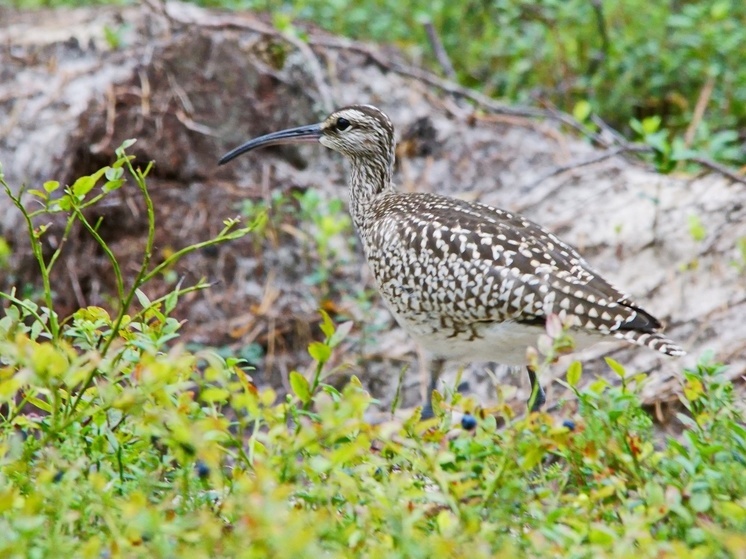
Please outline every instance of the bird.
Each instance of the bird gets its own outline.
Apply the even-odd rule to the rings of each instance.
[[[437,360],[488,361],[526,368],[531,388],[529,411],[540,411],[547,398],[526,351],[535,345],[550,316],[555,315],[567,326],[578,350],[604,339],[619,339],[675,357],[685,355],[685,350],[661,333],[661,322],[600,275],[572,246],[531,220],[502,209],[433,193],[399,192],[394,185],[395,137],[393,122],[383,111],[371,105],[357,104],[337,109],[321,122],[275,132],[252,139],[230,151],[219,160],[220,166],[251,150],[274,145],[316,142],[345,156],[350,165],[349,210],[377,288],[396,321]]]

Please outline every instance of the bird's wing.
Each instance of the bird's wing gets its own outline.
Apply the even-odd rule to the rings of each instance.
[[[492,207],[429,194],[409,195],[394,195],[390,201],[379,206],[377,220],[388,236],[388,242],[399,246],[401,250],[417,253],[418,263],[430,268],[429,281],[438,274],[432,272],[442,265],[450,268],[451,288],[460,289],[465,298],[459,305],[466,307],[460,315],[465,322],[511,320],[541,324],[551,312],[557,314],[574,326],[606,333],[624,331],[655,332],[661,324],[652,316],[637,306],[630,298],[599,275],[580,255],[576,250],[542,227],[520,216]],[[462,278],[461,284],[452,282],[454,277]],[[459,309],[455,307],[447,311],[459,314]],[[474,313],[475,307],[485,312]]]

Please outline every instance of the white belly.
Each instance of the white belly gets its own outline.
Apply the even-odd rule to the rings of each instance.
[[[514,322],[503,322],[476,329],[479,336],[471,339],[471,335],[461,334],[451,337],[449,332],[437,332],[424,336],[416,336],[419,342],[428,350],[438,357],[463,361],[493,361],[508,365],[523,365],[527,364],[526,351],[529,346],[536,347],[537,339],[544,331],[541,327],[521,325]]]
[[[437,357],[465,362],[489,361],[512,366],[527,366],[526,351],[528,347],[537,347],[538,337],[546,333],[545,329],[539,326],[526,325],[511,321],[476,325],[473,330],[456,333],[449,329],[433,331],[396,316],[399,323],[426,349]],[[577,331],[571,333],[577,350],[583,349],[601,340],[601,336]]]

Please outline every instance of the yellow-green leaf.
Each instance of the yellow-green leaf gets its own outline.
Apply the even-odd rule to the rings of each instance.
[[[17,376],[11,378],[0,383],[0,402],[4,403],[11,399],[15,397],[18,391],[23,385],[23,381]]]
[[[609,357],[605,357],[605,360],[608,365],[620,378],[624,378],[626,376],[626,372],[623,366],[615,360]]]
[[[108,169],[108,167],[100,169],[91,175],[79,177],[72,186],[71,190],[74,195],[81,198],[93,189],[95,185]]]
[[[200,399],[205,402],[211,403],[220,402],[224,402],[228,400],[230,393],[227,389],[216,387],[210,387],[200,392]]]
[[[586,100],[579,100],[575,105],[573,109],[573,117],[580,122],[585,122],[591,114],[592,108],[590,103]]]
[[[328,360],[331,355],[331,348],[327,344],[320,342],[313,342],[309,344],[308,351],[313,359],[320,363],[324,363]]]
[[[26,191],[30,194],[39,198],[43,200],[47,200],[47,193],[39,190],[37,189],[33,189]]]
[[[59,188],[60,184],[58,181],[46,181],[43,185],[44,190],[48,193],[50,193],[54,191]]]
[[[570,386],[575,387],[581,379],[582,373],[582,364],[578,361],[573,361],[568,368],[567,373],[567,381]]]
[[[699,242],[705,239],[707,235],[707,231],[699,217],[695,215],[689,215],[688,218],[689,233],[694,240]]]
[[[601,523],[594,523],[589,530],[588,538],[590,543],[602,545],[610,545],[616,541],[617,537],[613,530]]]
[[[38,398],[34,397],[27,398],[27,402],[32,405],[45,412],[50,413],[52,412],[52,408],[50,404]]]
[[[699,379],[688,379],[684,386],[684,394],[687,400],[691,402],[695,401],[703,395],[704,391],[704,387],[702,383]]]
[[[289,376],[289,381],[294,394],[304,403],[308,402],[311,398],[310,387],[307,379],[298,372],[296,371],[292,371]]]
[[[334,323],[326,311],[320,309],[319,311],[322,317],[322,322],[320,326],[321,330],[325,335],[328,340],[333,336],[335,329]]]

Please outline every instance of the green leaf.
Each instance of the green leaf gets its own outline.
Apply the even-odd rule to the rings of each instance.
[[[320,363],[326,363],[331,355],[331,348],[327,344],[320,342],[313,342],[309,344],[308,351],[312,358],[316,361]]]
[[[688,220],[689,232],[691,236],[695,241],[700,242],[706,238],[707,232],[699,217],[695,215],[689,215]]]
[[[330,337],[328,345],[332,348],[335,347],[344,340],[351,330],[353,325],[353,321],[348,321],[339,325],[336,330]]]
[[[71,195],[67,194],[56,202],[60,210],[67,211],[71,210],[73,206]]]
[[[630,120],[629,125],[631,129],[639,135],[642,136],[644,135],[644,132],[642,124],[639,120],[633,118],[633,119]]]
[[[125,179],[118,179],[116,180],[111,180],[106,182],[102,187],[103,192],[107,193],[118,189],[126,182]]]
[[[711,496],[707,493],[703,492],[696,492],[691,496],[690,501],[690,505],[693,510],[698,513],[703,513],[707,511],[711,508],[712,504],[712,500]]]
[[[310,388],[308,380],[297,371],[292,371],[289,376],[289,382],[294,393],[303,403],[307,403],[311,398]]]
[[[105,172],[105,176],[108,181],[115,181],[121,179],[123,175],[124,171],[121,167],[108,167]]]
[[[140,289],[136,289],[135,294],[141,306],[145,309],[151,306],[151,302],[147,296]]]
[[[570,386],[575,387],[581,379],[582,373],[582,364],[578,361],[573,361],[568,368],[567,373],[567,381]]]
[[[118,158],[123,159],[125,156],[125,151],[130,147],[136,143],[136,139],[126,139],[115,151]]]
[[[322,317],[322,323],[320,327],[322,331],[325,335],[328,340],[333,336],[335,330],[335,326],[332,320],[326,311],[320,309],[319,311]]]
[[[668,132],[664,130],[658,132],[646,134],[644,139],[646,143],[655,149],[660,154],[666,155],[670,154],[672,147],[668,137]]]
[[[229,390],[223,388],[215,387],[210,387],[202,391],[201,391],[199,396],[202,401],[209,403],[221,402],[225,402],[229,399],[230,394]]]
[[[573,117],[580,122],[585,122],[591,114],[592,108],[590,103],[586,100],[581,100],[576,103],[573,109]]]
[[[165,313],[167,314],[171,313],[174,309],[178,301],[178,290],[179,286],[176,287],[178,288],[167,295],[164,305],[165,309]]]
[[[108,167],[100,169],[91,175],[78,178],[73,184],[71,188],[72,193],[78,198],[82,198],[92,190],[96,184],[108,169]]]
[[[605,360],[608,366],[621,378],[625,378],[626,372],[623,366],[615,360],[609,357],[605,357]]]
[[[61,184],[57,181],[46,181],[43,185],[44,190],[48,193],[50,193],[58,189],[60,185]]]

